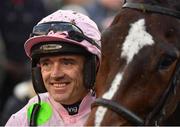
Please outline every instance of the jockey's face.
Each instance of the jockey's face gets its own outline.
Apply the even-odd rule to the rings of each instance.
[[[40,63],[41,71],[44,83],[47,90],[54,100],[62,104],[72,104],[83,99],[83,98],[87,93],[87,91],[84,86],[83,75],[83,71],[85,60],[84,56],[78,55],[61,55],[57,56],[48,56],[40,58]]]

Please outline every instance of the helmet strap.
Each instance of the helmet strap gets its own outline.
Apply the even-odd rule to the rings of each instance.
[[[92,89],[94,87],[96,74],[96,56],[94,55],[90,55],[90,57],[89,55],[87,59],[86,57],[86,61],[84,67],[84,83],[86,88],[88,89]]]
[[[44,85],[41,73],[41,68],[39,67],[32,67],[32,81],[34,89],[37,94],[40,93],[42,93],[47,92],[47,91]]]

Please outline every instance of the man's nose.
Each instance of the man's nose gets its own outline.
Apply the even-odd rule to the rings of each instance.
[[[64,72],[60,64],[59,63],[55,63],[53,66],[52,73],[51,71],[51,75],[52,79],[54,77],[63,77],[64,76]]]

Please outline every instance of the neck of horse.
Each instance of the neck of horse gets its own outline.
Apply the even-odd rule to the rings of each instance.
[[[156,5],[164,7],[169,8],[180,11],[180,0],[126,0],[126,2],[141,3],[147,4]]]

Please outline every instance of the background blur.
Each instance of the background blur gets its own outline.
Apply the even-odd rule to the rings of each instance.
[[[69,9],[77,11],[89,16],[93,20],[96,22],[101,32],[108,27],[111,23],[114,17],[121,7],[124,0],[1,0],[0,3],[0,125],[4,125],[11,115],[19,110],[27,103],[29,99],[35,95],[34,91],[32,87],[31,76],[31,70],[30,66],[31,64],[24,51],[24,43],[28,38],[34,25],[38,22],[44,17],[53,12],[59,9]]]

